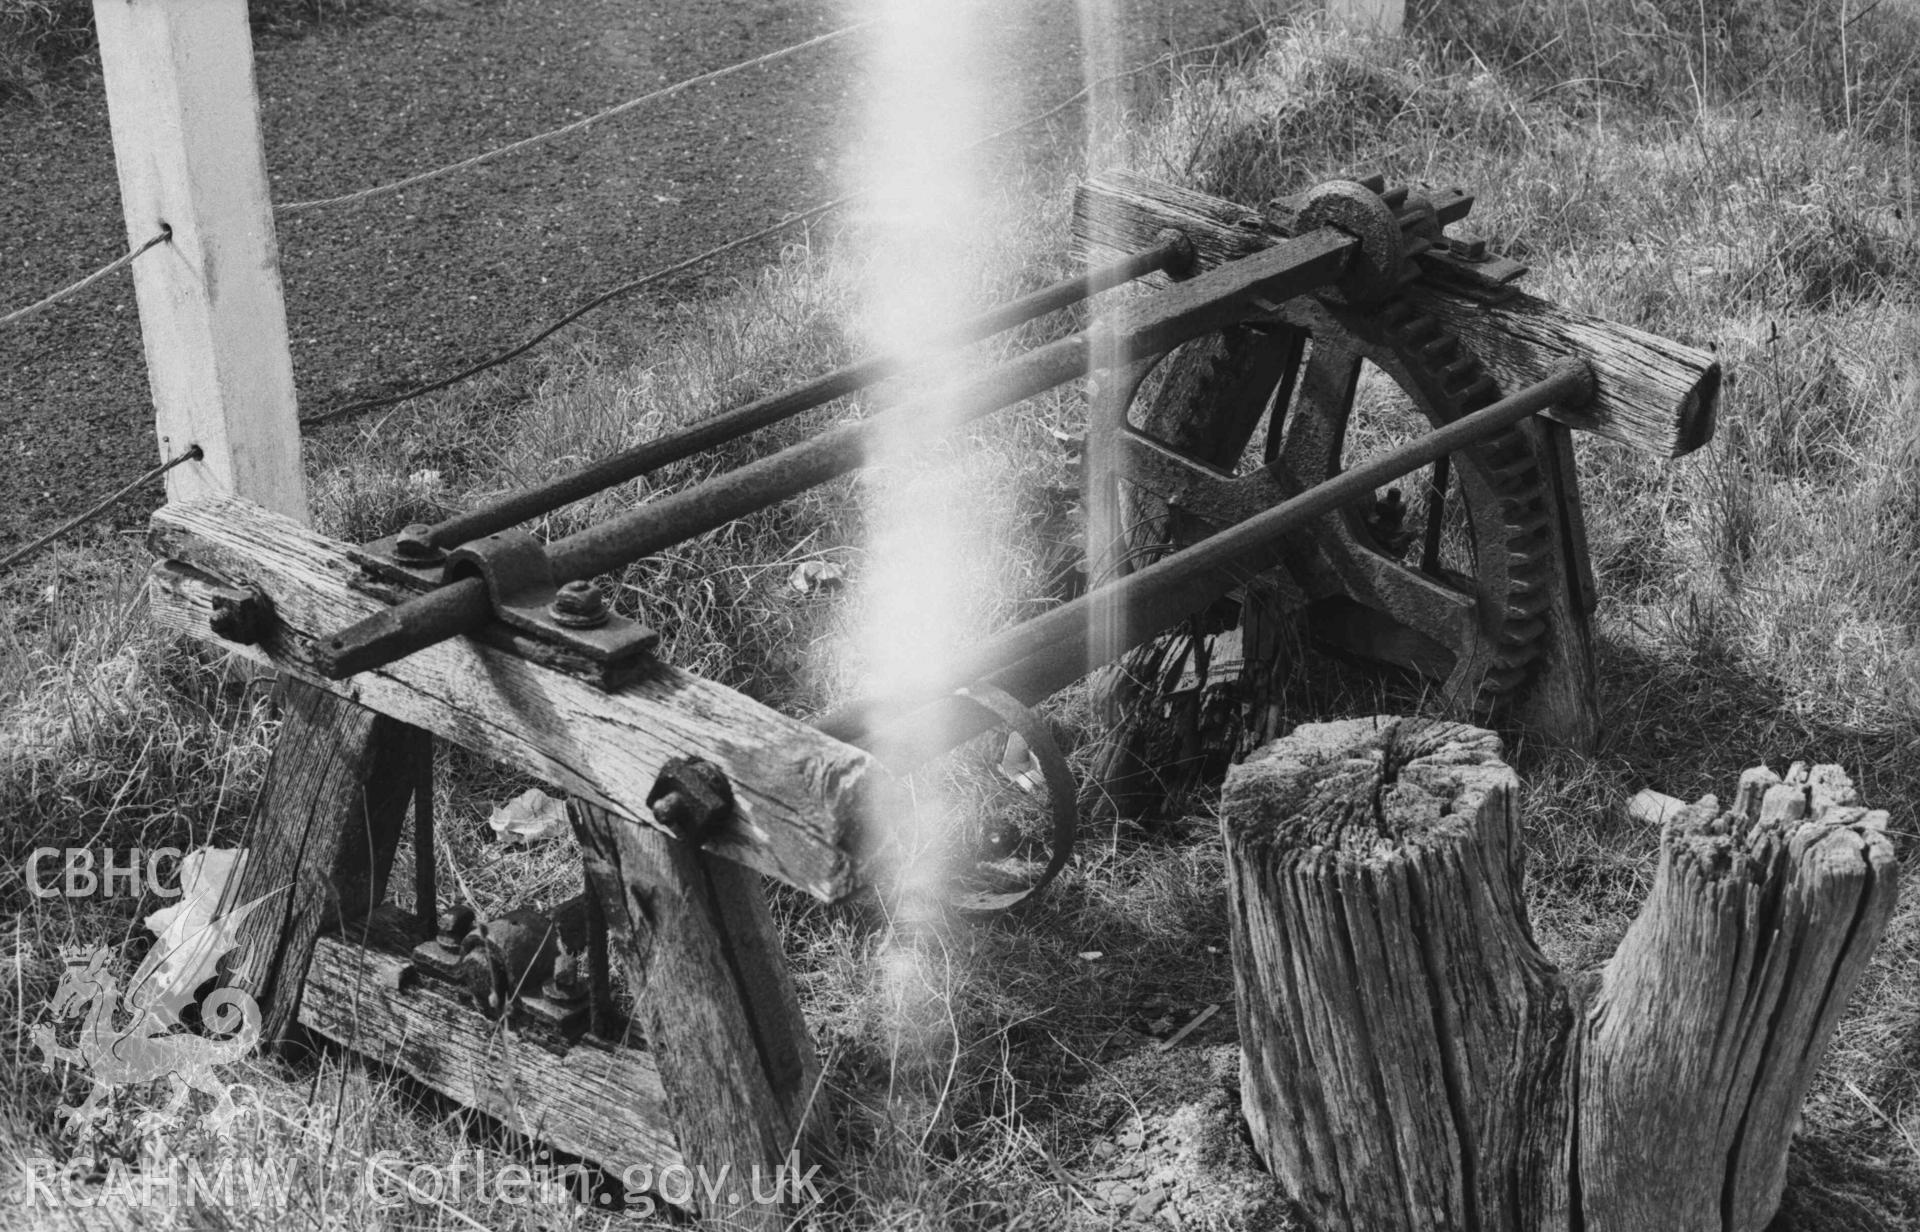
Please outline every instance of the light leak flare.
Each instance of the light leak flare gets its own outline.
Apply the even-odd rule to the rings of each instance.
[[[978,152],[967,149],[984,133],[974,63],[983,6],[902,0],[869,0],[866,15],[881,18],[872,28],[858,184],[869,204],[860,232],[867,247],[862,331],[872,352],[919,355],[927,361],[910,381],[894,382],[880,396],[930,398],[924,412],[879,443],[863,476],[872,534],[865,576],[867,615],[860,648],[870,675],[864,690],[890,695],[937,676],[963,637],[962,512],[969,500],[957,435],[946,432],[956,409],[937,400],[940,387],[958,374],[955,359],[931,354],[926,340],[969,314],[983,234],[983,184]],[[902,868],[902,907],[934,909],[938,874],[931,861],[907,859]],[[915,817],[894,819],[906,830],[905,851],[927,851],[929,836],[913,827],[935,824],[943,810],[923,786]]]

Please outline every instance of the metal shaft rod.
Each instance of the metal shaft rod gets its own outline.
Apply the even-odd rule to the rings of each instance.
[[[1586,363],[1570,359],[1540,381],[1389,452],[1106,586],[1009,630],[966,653],[942,679],[906,698],[859,701],[829,714],[816,725],[824,732],[881,753],[889,764],[903,770],[937,757],[990,727],[995,720],[951,696],[954,690],[984,680],[1029,704],[1060,689],[1176,624],[1283,559],[1285,537],[1311,520],[1364,498],[1378,488],[1551,407],[1575,408],[1592,397],[1592,374]]]
[[[547,545],[555,583],[561,584],[625,565],[781,501],[862,465],[877,443],[911,427],[924,432],[930,406],[941,409],[943,431],[1087,373],[1092,363],[1112,364],[1159,352],[1241,319],[1258,304],[1296,297],[1338,279],[1352,258],[1358,241],[1332,229],[1321,229],[1281,243],[1122,307],[1109,327],[1061,338],[927,399],[916,399],[865,421],[849,423]],[[465,577],[375,614],[315,645],[316,663],[329,679],[341,679],[481,627],[493,614],[482,581]]]
[[[547,545],[556,584],[588,577],[643,558],[772,505],[860,466],[878,434],[923,411],[918,399],[868,420],[841,425],[802,442]],[[328,678],[339,679],[374,668],[483,625],[493,614],[484,581],[468,576],[381,611],[316,646],[316,656]],[[966,418],[1022,400],[1086,372],[1089,336],[1082,331],[1037,349],[966,383],[954,396],[972,401]]]
[[[535,518],[588,496],[790,418],[907,370],[913,362],[904,356],[876,356],[839,368],[801,385],[724,412],[594,462],[579,469],[452,516],[430,527],[427,538],[434,547],[449,548]],[[1183,234],[1170,232],[1153,246],[1077,276],[1061,280],[934,335],[929,345],[954,348],[978,342],[1153,272],[1177,268],[1192,259],[1192,245]]]
[[[413,852],[415,876],[415,915],[424,936],[430,938],[437,932],[438,922],[435,843],[433,741],[429,739],[426,753],[414,770],[413,807]]]
[[[943,430],[1021,401],[1080,376],[1088,370],[1089,333],[1079,332],[1047,344],[964,382],[937,398],[915,399],[869,419],[836,426],[800,444],[762,458],[646,504],[549,544],[548,551],[557,580],[587,577],[638,560],[798,494],[862,465],[879,441],[911,427],[927,428],[931,418],[944,416]]]

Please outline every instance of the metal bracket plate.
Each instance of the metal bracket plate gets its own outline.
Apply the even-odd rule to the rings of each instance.
[[[418,592],[433,589],[445,580],[445,558],[426,563],[414,564],[406,561],[396,547],[398,535],[390,535],[349,550],[350,557],[375,580]]]
[[[465,544],[448,553],[443,576],[449,582],[476,575],[484,581],[497,619],[515,631],[559,647],[598,666],[607,680],[623,674],[620,670],[648,658],[658,642],[658,634],[646,625],[608,612],[599,624],[585,627],[558,619],[553,610],[559,592],[543,542],[524,530],[506,530]]]
[[[1498,303],[1511,297],[1517,290],[1517,281],[1529,271],[1526,266],[1509,258],[1487,251],[1483,241],[1455,239],[1446,245],[1437,245],[1416,257],[1424,280],[1436,287],[1453,292],[1482,303]]]

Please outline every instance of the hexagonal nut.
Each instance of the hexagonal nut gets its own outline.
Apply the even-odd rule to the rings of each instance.
[[[646,798],[657,819],[685,842],[701,843],[733,812],[734,798],[730,782],[718,767],[700,758],[678,756],[663,766]]]
[[[445,552],[432,542],[432,527],[425,523],[409,523],[395,535],[392,550],[394,558],[403,564],[416,565],[427,565],[439,563],[445,559]]]
[[[608,622],[611,612],[604,595],[590,580],[574,580],[566,583],[558,589],[549,606],[549,613],[556,623],[568,628],[595,628]]]

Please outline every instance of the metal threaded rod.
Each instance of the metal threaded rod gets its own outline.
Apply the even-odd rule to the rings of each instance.
[[[911,425],[924,428],[928,405],[950,408],[941,429],[949,429],[1085,374],[1091,363],[1113,364],[1160,352],[1245,317],[1257,304],[1294,298],[1337,280],[1346,269],[1359,242],[1333,229],[1318,229],[1123,306],[1111,328],[1072,334],[947,389],[935,398],[916,399],[868,420],[841,425],[793,446],[547,545],[554,583],[577,580],[627,564],[781,501],[862,465],[876,442]],[[315,645],[316,664],[329,679],[343,679],[482,626],[493,616],[484,581],[469,576],[374,614]]]
[[[1376,489],[1551,407],[1574,408],[1591,399],[1594,377],[1585,362],[1568,359],[1540,381],[1321,484],[1119,580],[1006,631],[969,652],[939,683],[918,691],[917,698],[864,700],[838,709],[815,724],[824,733],[868,748],[901,771],[943,754],[990,727],[995,720],[950,695],[956,689],[984,681],[1031,705],[1202,609],[1252,576],[1280,564],[1284,537],[1311,520],[1364,498]]]
[[[599,492],[813,409],[906,370],[912,361],[900,356],[877,356],[845,366],[798,386],[732,409],[599,460],[570,473],[444,519],[430,527],[425,538],[434,548],[447,549],[521,523]],[[930,344],[953,348],[978,342],[1156,271],[1178,272],[1193,260],[1192,244],[1182,233],[1169,231],[1151,247],[1072,278],[1061,280],[935,335]]]

